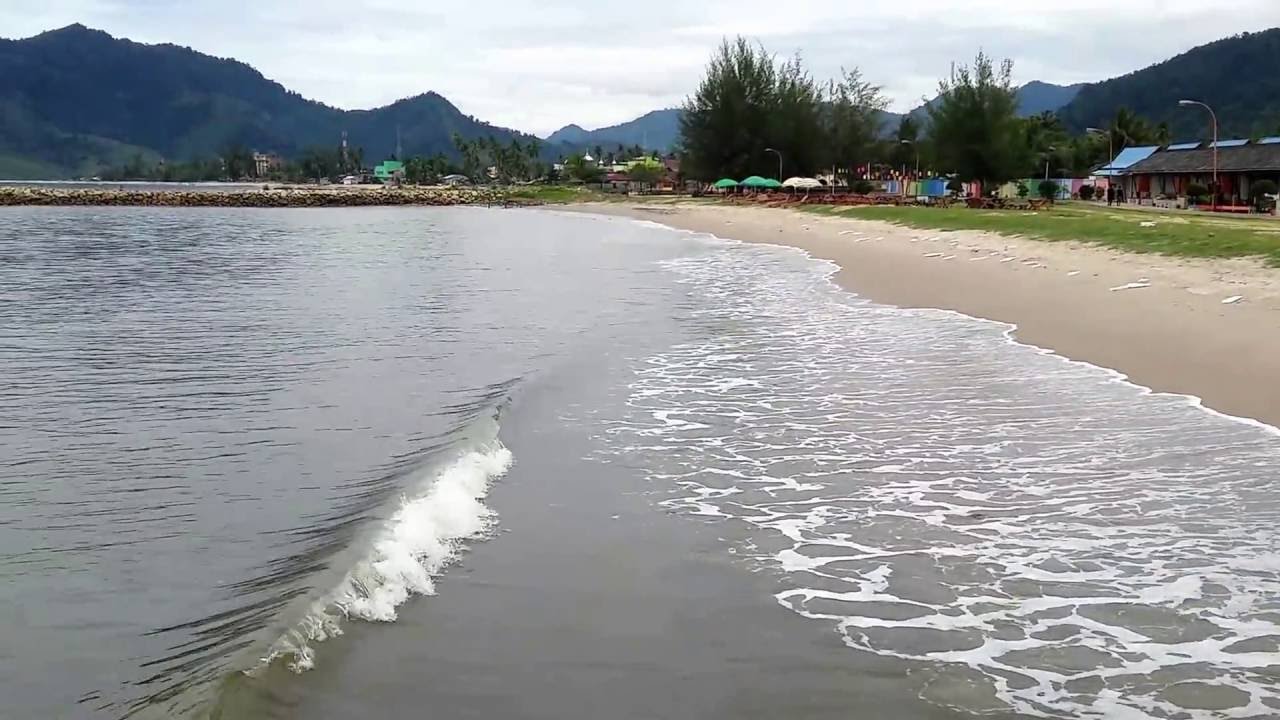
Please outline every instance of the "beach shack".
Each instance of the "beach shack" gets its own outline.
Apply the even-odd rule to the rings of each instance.
[[[1266,137],[1255,141],[1240,139],[1221,140],[1216,143],[1189,142],[1173,144],[1148,154],[1144,159],[1126,166],[1119,174],[1127,198],[1145,204],[1185,197],[1189,186],[1194,184],[1212,189],[1215,166],[1217,171],[1219,189],[1217,202],[1226,206],[1243,208],[1249,204],[1252,185],[1262,179],[1280,183],[1280,137]]]

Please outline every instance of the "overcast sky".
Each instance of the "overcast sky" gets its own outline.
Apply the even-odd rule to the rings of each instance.
[[[543,135],[570,122],[593,128],[628,120],[653,109],[676,106],[695,88],[708,56],[723,36],[748,35],[782,56],[800,52],[815,76],[825,79],[852,65],[885,88],[896,110],[908,110],[933,93],[952,60],[970,60],[978,49],[1015,60],[1015,79],[1068,83],[1102,79],[1150,65],[1199,44],[1233,34],[1280,25],[1280,0],[1234,0],[1224,5],[1203,0],[1068,0],[1059,3],[998,0],[909,0],[882,2],[827,0],[651,0],[647,2],[598,0],[165,0],[0,0],[0,35],[21,38],[76,22],[142,42],[172,42],[214,55],[239,59],[305,96],[347,109],[372,107],[430,90],[443,94],[466,112],[489,122]]]

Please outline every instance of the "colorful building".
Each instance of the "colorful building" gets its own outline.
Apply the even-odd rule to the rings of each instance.
[[[403,177],[404,163],[396,160],[386,160],[374,168],[374,177],[380,182],[387,183],[398,177]]]

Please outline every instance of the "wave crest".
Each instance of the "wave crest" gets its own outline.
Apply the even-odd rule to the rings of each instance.
[[[290,658],[289,667],[298,673],[314,667],[314,652],[311,645],[342,633],[341,620],[352,617],[374,622],[394,622],[397,617],[397,608],[412,595],[429,595],[435,592],[434,578],[459,557],[467,541],[487,536],[497,516],[483,501],[492,482],[507,472],[513,461],[512,453],[496,439],[466,452],[436,472],[423,495],[406,499],[375,536],[370,551],[350,570],[333,590],[313,604],[305,618],[276,641],[261,666],[281,657]]]

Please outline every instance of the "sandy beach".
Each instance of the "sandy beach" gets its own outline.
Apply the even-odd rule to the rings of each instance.
[[[625,216],[731,239],[796,247],[841,266],[836,279],[843,287],[875,301],[906,307],[940,308],[1017,325],[1016,339],[1074,359],[1117,370],[1136,383],[1157,391],[1194,395],[1216,411],[1280,426],[1280,278],[1280,272],[1252,259],[1204,260],[1124,253],[1078,243],[1055,243],[970,231],[917,230],[881,222],[808,214],[789,210],[693,204],[592,204],[576,205],[575,211]]]

